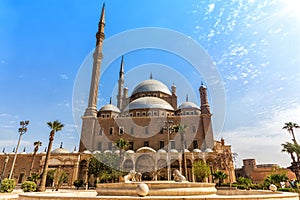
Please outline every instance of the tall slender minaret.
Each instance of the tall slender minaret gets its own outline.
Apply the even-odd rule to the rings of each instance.
[[[201,108],[200,106],[201,110],[201,113],[204,114],[210,114],[210,107],[207,96],[207,90],[205,86],[202,84],[204,83],[202,83],[199,89],[200,94]]]
[[[103,4],[101,15],[98,25],[98,30],[96,34],[96,45],[95,50],[93,56],[93,65],[91,81],[89,97],[88,106],[85,111],[84,116],[82,116],[82,128],[80,141],[79,150],[81,152],[87,149],[90,150],[92,149],[92,137],[98,126],[97,117],[97,107],[98,89],[100,78],[100,68],[103,57],[102,51],[103,41],[105,37],[104,31],[105,23],[105,4]]]
[[[121,61],[119,76],[118,85],[117,105],[117,106],[121,111],[123,108],[123,96],[122,94],[124,86],[124,60],[123,55]]]
[[[203,142],[201,146],[202,150],[204,151],[208,148],[212,149],[214,146],[214,142],[212,126],[211,117],[212,115],[210,111],[210,107],[207,96],[207,88],[201,82],[201,85],[199,89],[200,95],[201,106],[200,104],[201,112],[201,119],[200,124],[202,121],[202,126],[204,134],[203,138]]]
[[[102,51],[103,41],[105,37],[104,31],[105,21],[105,4],[103,4],[100,20],[98,24],[98,31],[96,34],[96,44],[95,51],[93,55],[93,66],[91,82],[90,89],[88,105],[88,107],[85,112],[84,116],[97,116],[97,107],[98,89],[100,78],[100,68],[103,57]]]

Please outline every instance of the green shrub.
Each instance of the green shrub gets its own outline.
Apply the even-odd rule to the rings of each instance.
[[[298,192],[293,188],[278,188],[278,191],[287,192]]]
[[[26,181],[22,183],[21,188],[24,192],[32,192],[36,191],[37,186],[35,182],[31,181]]]
[[[12,179],[5,178],[2,182],[0,186],[0,192],[3,193],[11,193],[14,189],[16,185],[15,181],[16,180]]]
[[[82,180],[78,180],[80,179],[76,180],[73,182],[73,184],[76,188],[78,191],[79,188],[84,186],[84,181]]]

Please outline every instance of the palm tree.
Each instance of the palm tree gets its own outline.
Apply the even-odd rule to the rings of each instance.
[[[33,167],[36,154],[38,151],[40,146],[42,146],[42,142],[40,141],[35,141],[34,144],[34,149],[33,154],[32,161],[29,173],[29,176],[31,176],[31,174]]]
[[[225,179],[229,176],[227,174],[222,171],[219,171],[215,172],[212,174],[214,178],[212,179],[217,180],[218,180],[218,184],[220,187],[222,182],[223,184],[224,179]]]
[[[182,153],[182,158],[184,171],[184,175],[186,176],[187,179],[187,168],[186,164],[185,151],[186,147],[185,134],[185,128],[188,126],[184,124],[178,124],[174,126],[175,132],[179,132],[180,134],[181,145]]]
[[[38,191],[45,191],[45,186],[47,177],[48,163],[50,158],[51,148],[52,150],[52,145],[54,138],[55,133],[58,131],[63,130],[61,129],[65,126],[57,120],[53,122],[47,122],[47,124],[51,130],[49,138],[49,140],[46,157],[45,160],[44,166],[43,168],[41,181],[38,188]]]
[[[296,162],[295,155],[294,157],[295,149],[295,145],[289,142],[284,143],[286,144],[281,144],[283,148],[282,151],[283,152],[288,152],[286,153],[290,154],[291,158],[294,164]]]
[[[120,150],[119,157],[120,155],[119,159],[120,157],[119,164],[119,168],[121,171],[121,167],[123,159],[123,154],[124,150],[127,150],[129,146],[129,142],[126,140],[122,138],[121,138],[115,142],[115,146],[119,148]]]
[[[281,129],[287,129],[288,132],[292,134],[293,139],[292,139],[294,143],[294,144],[298,144],[297,143],[294,133],[294,129],[299,128],[300,128],[300,126],[296,123],[290,122],[286,122],[283,128]]]

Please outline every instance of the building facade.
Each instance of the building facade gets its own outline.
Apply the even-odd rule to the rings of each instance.
[[[289,179],[292,180],[296,180],[296,177],[294,173],[289,169],[281,168],[276,164],[261,164],[257,165],[255,159],[244,159],[243,162],[243,166],[240,168],[236,168],[235,173],[237,178],[242,177],[250,178],[253,182],[254,183],[261,184],[266,178],[268,176],[272,174],[286,174]]]
[[[207,89],[203,84],[199,84],[199,89],[200,105],[187,101],[178,105],[176,89],[176,85],[169,86],[165,85],[162,80],[154,80],[151,74],[149,79],[141,82],[133,89],[131,94],[128,94],[129,89],[124,86],[124,69],[125,69],[123,55],[121,60],[118,83],[117,105],[113,105],[111,99],[109,104],[103,106],[98,109],[96,104],[98,95],[98,85],[100,81],[99,75],[103,56],[101,51],[104,38],[105,14],[103,8],[96,36],[96,46],[94,54],[94,58],[88,105],[82,118],[82,127],[79,151],[102,152],[114,152],[122,150],[114,144],[121,139],[128,141],[129,147],[122,163],[122,168],[127,171],[133,169],[139,172],[146,174],[149,179],[159,179],[156,174],[160,174],[161,179],[170,179],[172,170],[177,169],[187,176],[190,181],[196,180],[192,175],[191,168],[194,162],[198,160],[209,163],[212,169],[217,170],[225,170],[232,178],[232,183],[235,179],[231,150],[230,146],[221,143],[214,140],[212,125],[212,115],[207,95]],[[185,157],[187,166],[190,170],[183,171],[183,157]],[[220,163],[226,157],[226,165]],[[222,157],[221,154],[228,155]]]

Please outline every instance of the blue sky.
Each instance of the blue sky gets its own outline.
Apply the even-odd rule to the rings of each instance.
[[[143,1],[133,0],[127,1],[107,0],[106,5],[106,23],[105,32],[107,40],[117,34],[130,30],[147,27],[158,27],[176,31],[197,42],[209,56],[216,67],[225,89],[225,105],[226,113],[222,130],[215,128],[215,139],[224,138],[226,143],[232,145],[232,150],[238,154],[237,166],[241,166],[241,160],[245,158],[256,158],[258,163],[277,163],[283,166],[289,166],[289,155],[282,153],[280,144],[291,139],[290,135],[282,129],[284,122],[292,121],[300,124],[300,94],[299,90],[300,80],[300,15],[297,10],[298,0],[235,0],[231,1],[223,0],[186,0],[152,0]],[[23,136],[20,151],[25,147],[27,152],[32,151],[34,141],[41,140],[44,148],[48,142],[49,129],[45,122],[58,119],[65,124],[65,128],[55,136],[54,148],[59,146],[60,142],[64,141],[64,147],[71,150],[79,144],[79,137],[73,117],[73,92],[80,75],[87,78],[80,80],[89,84],[89,77],[80,71],[85,59],[94,48],[98,21],[103,1],[94,0],[86,1],[80,0],[46,1],[2,0],[0,4],[0,129],[0,151],[4,146],[7,152],[11,152],[18,137],[19,120],[30,120],[28,132]],[[138,84],[138,79],[132,82],[132,77],[143,79],[149,78],[149,67],[144,64],[154,63],[164,65],[164,69],[171,71],[183,78],[193,91],[190,95],[193,102],[199,103],[197,90],[201,82],[207,80],[185,60],[168,52],[152,49],[146,49],[125,53],[125,68],[128,86]],[[120,56],[109,65],[100,82],[99,107],[107,103],[111,95],[115,103],[115,88],[120,60]],[[176,79],[168,77],[165,83],[170,87],[174,81],[178,88],[182,82],[176,83]],[[152,64],[154,78],[160,76]],[[218,123],[219,119],[214,115],[213,123]],[[186,95],[181,93],[180,100],[184,101]],[[213,112],[217,113],[216,109],[217,105],[212,105]],[[296,130],[296,134],[299,139],[300,130]],[[210,100],[217,98],[211,93]],[[83,95],[82,106],[86,106]]]

